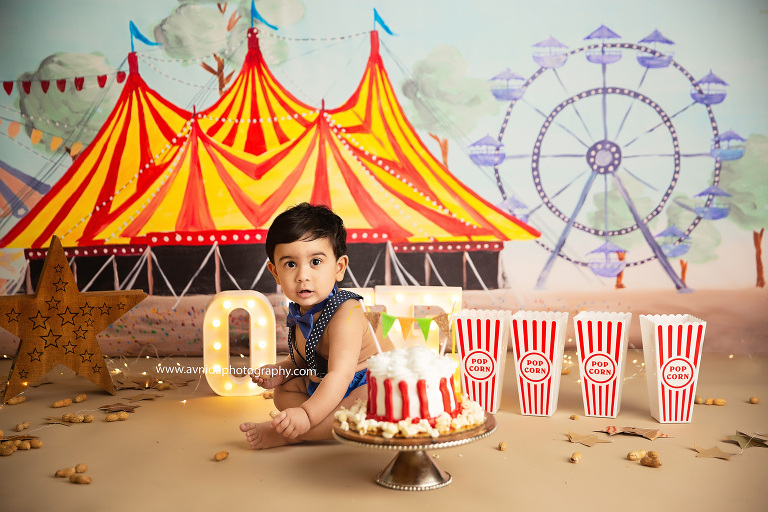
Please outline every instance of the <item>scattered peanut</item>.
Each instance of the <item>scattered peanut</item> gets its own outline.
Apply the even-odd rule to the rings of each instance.
[[[27,440],[23,440],[19,445],[19,449],[22,450],[27,450],[31,449],[31,445],[29,441]]]
[[[627,459],[633,461],[638,461],[642,459],[642,458],[646,456],[646,451],[644,450],[640,450],[638,451],[632,451],[627,454]]]
[[[214,455],[214,459],[215,461],[219,461],[223,460],[227,458],[229,454],[228,451],[220,451]]]
[[[15,430],[18,432],[20,432],[30,427],[30,422],[27,421],[16,425]]]
[[[700,395],[696,395],[694,401],[695,404],[702,404],[704,403],[704,399]]]
[[[66,413],[61,417],[62,421],[69,422],[73,422],[74,416],[74,414],[70,413]]]
[[[274,392],[271,390],[266,390],[268,391],[264,391],[261,396],[265,399],[272,399],[274,396]]]
[[[571,369],[570,367],[566,367],[561,370],[561,375],[567,375],[571,373]]]
[[[712,405],[714,401],[714,399],[710,398],[706,398],[704,402],[705,405]]]
[[[83,422],[85,423],[89,423],[94,421],[95,417],[96,416],[92,415],[88,414],[83,416]]]
[[[84,463],[80,463],[76,465],[75,468],[76,473],[82,473],[86,472],[88,468],[86,464]]]
[[[717,406],[722,406],[726,404],[726,400],[722,398],[716,398],[718,399],[714,399],[713,403]]]
[[[172,386],[170,383],[166,382],[161,382],[156,386],[156,390],[160,391],[169,390],[170,390]]]
[[[642,458],[640,462],[643,466],[651,467],[656,468],[661,467],[662,463],[661,463],[660,459],[647,456],[643,458]]]
[[[125,411],[119,411],[117,414],[118,420],[123,421],[125,421],[129,419],[129,414]]]
[[[501,451],[506,451],[507,447],[507,443],[504,441],[503,441],[498,444],[498,449]]]
[[[582,456],[580,452],[574,452],[571,456],[570,458],[570,462],[573,463],[579,463],[581,459]]]
[[[92,479],[89,476],[81,474],[74,474],[69,477],[70,482],[78,484],[88,484],[92,483]]]
[[[11,455],[15,452],[15,448],[11,445],[5,445],[0,448],[0,456],[7,456]]]
[[[58,408],[65,407],[70,405],[72,404],[72,400],[68,398],[54,402],[51,407]]]
[[[21,443],[21,440],[17,439],[15,440],[12,441],[12,442],[15,447],[18,448]]]
[[[30,444],[31,448],[36,449],[42,448],[43,444],[42,440],[38,439],[32,439],[31,441],[30,439]]]
[[[569,419],[574,420],[579,420],[579,419],[578,415],[574,415],[576,414],[572,415],[571,415]]]
[[[10,399],[6,402],[9,405],[16,405],[25,401],[26,400],[26,396],[17,396]]]
[[[73,413],[72,418],[70,421],[73,423],[82,423],[84,420],[84,416],[81,414],[74,414]]]
[[[759,397],[755,396],[751,396],[748,400],[750,404],[758,404],[759,402]]]
[[[105,421],[108,422],[112,422],[119,421],[118,415],[115,413],[110,413],[105,417]]]
[[[85,394],[80,394],[75,397],[74,397],[73,401],[76,403],[80,403],[83,402],[87,400],[87,395]]]
[[[76,473],[76,471],[74,467],[70,467],[70,468],[61,469],[56,472],[55,475],[57,477],[68,478]]]
[[[653,459],[659,459],[659,455],[658,452],[654,451],[648,451],[647,454],[647,456]]]

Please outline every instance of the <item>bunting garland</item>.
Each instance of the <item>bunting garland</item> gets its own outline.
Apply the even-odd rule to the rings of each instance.
[[[7,133],[9,138],[14,139],[21,133],[21,123],[17,121],[13,121],[8,124]],[[43,133],[40,129],[34,128],[30,134],[30,141],[32,145],[38,145],[43,139]],[[50,151],[55,151],[63,144],[63,139],[58,136],[51,136],[49,142]],[[74,142],[68,152],[71,157],[75,157],[83,148],[83,143],[79,142]],[[0,125],[2,122],[0,119]]]
[[[448,336],[450,333],[450,327],[449,314],[442,313],[433,317],[427,317],[423,318],[399,316],[392,315],[382,312],[365,312],[365,316],[371,324],[374,330],[377,329],[380,321],[382,326],[382,334],[385,338],[397,320],[399,323],[403,333],[407,333],[413,326],[415,321],[418,325],[421,332],[426,342],[433,320],[438,327],[441,336]]]
[[[14,84],[27,95],[31,94],[33,82],[39,83],[41,89],[44,94],[48,93],[52,81],[56,82],[56,89],[60,92],[65,93],[67,86],[67,82],[71,81],[77,91],[82,91],[86,84],[86,78],[90,79],[95,78],[95,81],[99,88],[104,88],[107,83],[109,75],[105,74],[91,77],[82,76],[68,77],[70,78],[30,80],[8,80],[2,81],[3,88],[7,95],[11,95],[14,88]],[[114,74],[116,82],[119,84],[123,82],[127,76],[126,71],[119,71]]]

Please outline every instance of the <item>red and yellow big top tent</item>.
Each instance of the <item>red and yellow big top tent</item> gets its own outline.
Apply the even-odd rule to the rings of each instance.
[[[46,247],[55,233],[70,250],[98,246],[115,253],[126,253],[125,247],[262,243],[273,218],[286,208],[304,201],[331,206],[345,221],[349,242],[380,243],[391,242],[396,251],[437,251],[500,250],[504,241],[538,238],[538,231],[489,203],[460,182],[428,151],[401,109],[379,54],[378,32],[371,32],[371,51],[363,77],[349,100],[336,109],[313,108],[297,99],[280,85],[265,64],[259,49],[257,29],[249,29],[249,48],[242,70],[228,91],[211,107],[195,114],[175,106],[147,86],[139,74],[135,53],[129,55],[130,73],[119,101],[97,136],[54,187],[0,242],[0,247],[35,249]]]

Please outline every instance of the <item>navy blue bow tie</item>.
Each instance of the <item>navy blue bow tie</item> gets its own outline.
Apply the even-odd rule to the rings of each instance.
[[[320,311],[324,308],[326,302],[337,293],[338,289],[337,285],[334,285],[334,287],[330,294],[323,300],[306,313],[302,314],[299,305],[293,302],[289,303],[289,309],[287,315],[286,323],[289,328],[298,325],[305,339],[308,340],[314,323],[314,314]]]

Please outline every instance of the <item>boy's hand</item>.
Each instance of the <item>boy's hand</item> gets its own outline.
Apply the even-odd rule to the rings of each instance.
[[[307,412],[301,407],[289,408],[277,415],[269,425],[285,437],[293,439],[307,432],[311,426]]]
[[[252,381],[264,389],[271,389],[281,384],[286,380],[285,378],[284,371],[277,364],[268,364],[262,366],[254,371],[252,370],[250,374]]]

